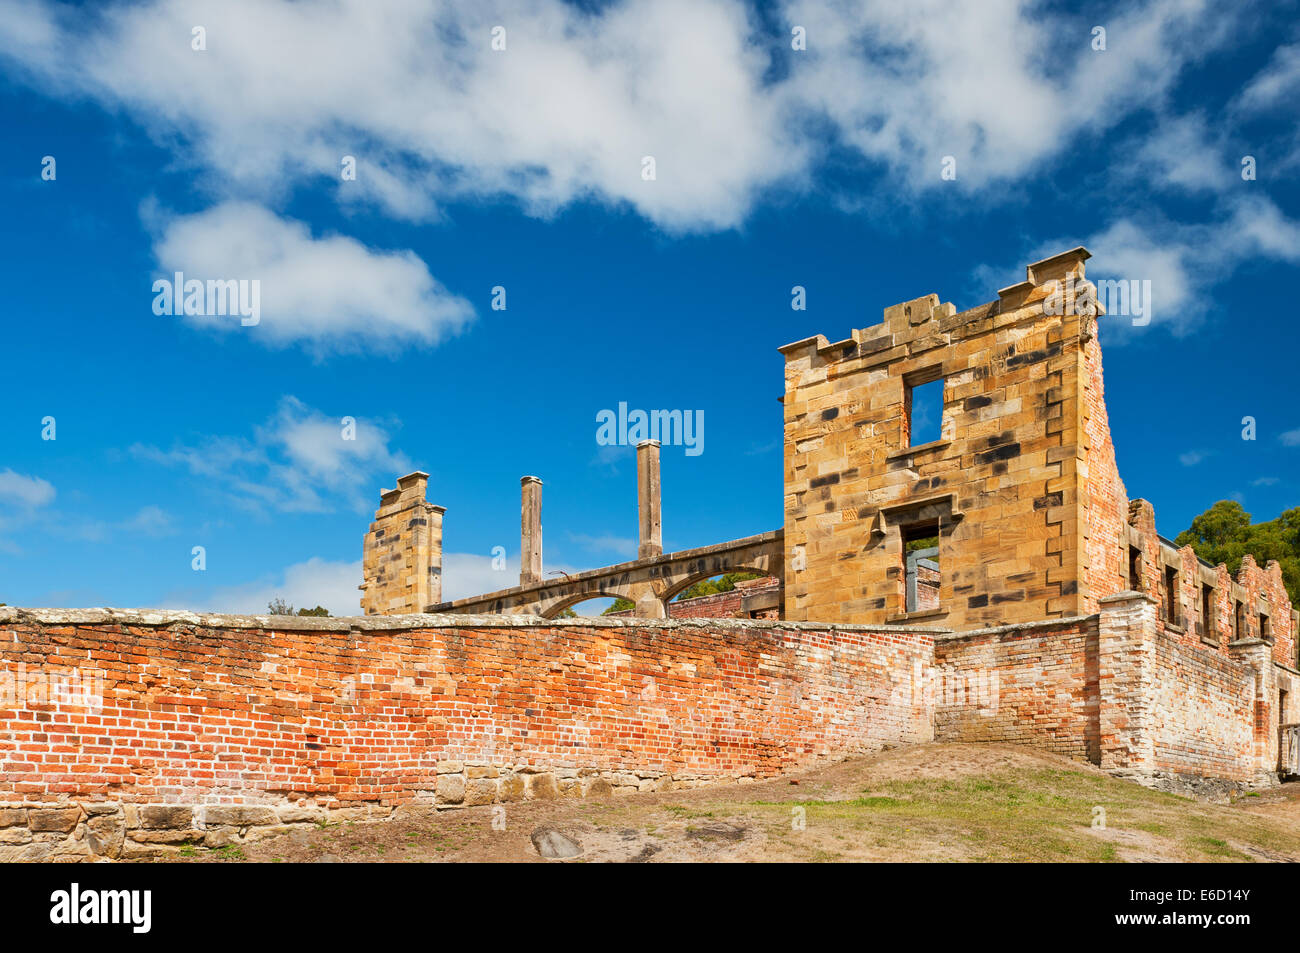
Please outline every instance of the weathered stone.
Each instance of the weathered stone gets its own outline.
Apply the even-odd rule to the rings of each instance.
[[[466,777],[469,779],[490,778],[498,778],[499,772],[495,767],[489,766],[473,765],[475,766],[467,766],[465,770]]]
[[[86,842],[92,852],[99,855],[115,858],[120,855],[125,833],[124,819],[119,815],[98,815],[89,819],[86,824]]]
[[[437,774],[458,774],[464,772],[464,764],[460,761],[452,761],[439,761],[437,767]]]
[[[597,776],[586,780],[583,795],[585,797],[605,797],[610,796],[613,792],[613,787],[607,779]]]
[[[523,777],[517,774],[513,774],[501,779],[499,787],[499,799],[504,802],[514,802],[522,800],[525,794],[525,785]]]
[[[116,802],[79,802],[79,806],[87,816],[95,816],[111,814],[120,814],[122,810],[122,805]]]
[[[147,805],[141,808],[139,814],[141,827],[148,829],[166,829],[189,828],[192,823],[193,814],[191,806],[184,806]]]
[[[148,830],[139,829],[128,832],[129,840],[143,844],[177,844],[189,841],[198,841],[205,836],[202,832],[191,830]]]
[[[28,813],[27,826],[33,832],[54,832],[69,833],[75,828],[82,814],[79,807],[56,809],[33,809]]]
[[[558,788],[555,778],[550,773],[529,775],[526,784],[526,797],[530,799],[544,800],[555,799],[558,795]]]
[[[206,825],[215,825],[248,826],[274,824],[278,822],[276,811],[269,807],[236,805],[238,806],[226,806],[206,806],[203,811],[203,820]]]
[[[497,782],[493,779],[475,779],[467,782],[464,800],[465,805],[481,805],[493,803],[496,799],[497,791]]]
[[[581,842],[575,838],[553,828],[543,826],[534,830],[530,836],[531,842],[539,855],[547,859],[566,859],[580,856],[583,852]]]
[[[328,814],[324,809],[316,808],[290,807],[281,807],[276,810],[280,821],[286,824],[315,823],[323,819],[327,818]]]
[[[202,835],[204,846],[210,848],[219,848],[240,842],[237,828],[221,827],[223,828],[211,829]]]
[[[27,820],[27,811],[24,809],[6,808],[8,809],[0,809],[0,828],[4,828],[14,826],[25,825]]]
[[[437,802],[441,804],[460,804],[465,800],[467,784],[465,778],[460,775],[439,775],[436,780],[436,792]]]

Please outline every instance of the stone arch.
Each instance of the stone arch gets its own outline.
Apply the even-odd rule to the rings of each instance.
[[[601,589],[585,590],[576,594],[558,597],[550,599],[538,610],[537,614],[546,619],[555,619],[566,609],[585,601],[597,598],[630,598],[625,594],[617,591]]]
[[[779,576],[779,572],[774,572],[765,566],[757,565],[757,560],[753,564],[739,564],[720,569],[712,568],[687,575],[672,583],[665,589],[661,598],[665,606],[669,605],[679,594],[697,583],[717,576],[729,573],[752,572],[758,573],[764,576]]]

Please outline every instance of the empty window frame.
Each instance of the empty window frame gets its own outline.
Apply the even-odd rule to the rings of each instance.
[[[941,367],[936,367],[904,376],[904,397],[903,446],[908,447],[918,446],[942,439],[944,400],[944,383]]]
[[[1166,623],[1177,626],[1181,625],[1179,607],[1179,573],[1177,568],[1166,565],[1164,573],[1165,603],[1165,619]]]
[[[1129,589],[1136,591],[1142,591],[1145,587],[1141,572],[1142,560],[1142,553],[1139,547],[1129,546],[1129,564],[1128,568],[1129,578]]]
[[[938,520],[934,520],[901,528],[905,577],[905,590],[904,609],[909,613],[940,609],[939,597],[942,577],[939,559],[939,541]]]
[[[1214,588],[1202,582],[1201,591],[1200,634],[1203,638],[1210,639],[1217,636],[1215,625],[1215,592]]]

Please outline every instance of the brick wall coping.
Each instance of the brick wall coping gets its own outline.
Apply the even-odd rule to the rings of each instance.
[[[1074,625],[1097,618],[1096,614],[1047,619],[972,630],[956,631],[943,631],[933,636],[936,642],[944,642],[976,637]]]
[[[1147,593],[1129,589],[1100,598],[1098,601],[1103,604],[1137,600],[1144,600],[1153,604],[1159,601]]]
[[[387,616],[321,617],[238,615],[155,609],[89,608],[77,609],[1,607],[0,606],[0,624],[36,623],[51,625],[123,625],[156,626],[188,625],[214,628],[310,631],[382,631],[445,628],[627,628],[828,631],[923,634],[938,637],[950,630],[930,627],[907,627],[884,624],[836,624],[755,619],[703,618],[656,619],[605,617],[550,619],[531,615],[411,614]]]

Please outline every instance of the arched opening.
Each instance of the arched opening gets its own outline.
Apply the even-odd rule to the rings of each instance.
[[[612,607],[619,597],[614,594],[601,591],[594,591],[568,597],[543,611],[542,616],[546,619],[599,617]]]
[[[779,618],[780,591],[781,579],[756,566],[740,566],[721,571],[700,572],[680,581],[667,590],[664,598],[670,618],[717,617],[742,618]]]

